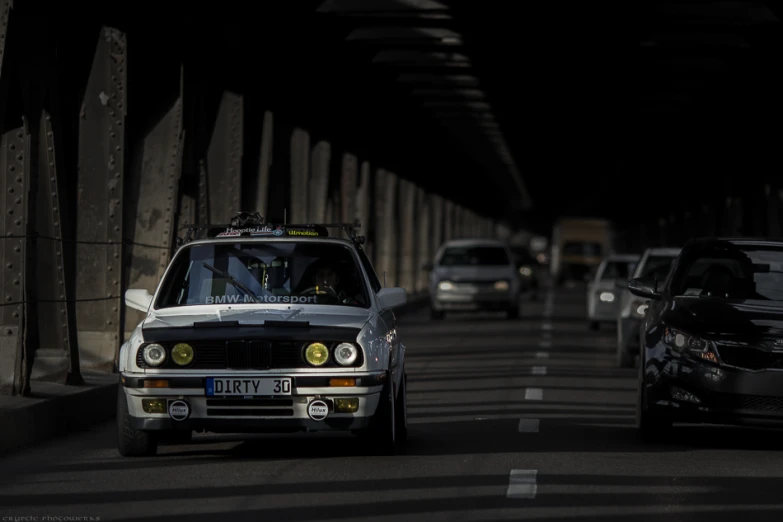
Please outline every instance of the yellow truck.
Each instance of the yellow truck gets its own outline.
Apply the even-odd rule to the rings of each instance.
[[[611,222],[607,220],[594,218],[560,218],[554,225],[553,229],[551,259],[550,263],[551,273],[554,282],[561,284],[568,280],[584,281],[590,278],[602,260],[613,249],[613,228]]]

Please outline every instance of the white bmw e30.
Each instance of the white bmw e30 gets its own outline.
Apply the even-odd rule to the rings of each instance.
[[[155,455],[159,442],[188,442],[194,432],[239,433],[343,430],[368,438],[374,451],[391,455],[407,435],[405,348],[398,334],[394,309],[407,303],[404,288],[383,288],[353,229],[345,225],[269,225],[259,221],[241,224],[235,219],[231,225],[211,230],[204,239],[193,239],[194,227],[179,246],[154,293],[134,289],[126,291],[126,304],[147,314],[120,349],[118,364],[120,376],[117,413],[119,453],[124,456]],[[340,227],[348,233],[349,239],[329,237],[327,227]]]

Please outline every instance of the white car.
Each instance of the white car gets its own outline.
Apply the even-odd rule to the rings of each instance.
[[[121,381],[118,397],[118,449],[122,456],[154,455],[160,442],[187,442],[194,431],[231,433],[345,430],[367,438],[372,449],[390,455],[407,436],[407,410],[405,348],[398,333],[394,309],[407,302],[404,288],[383,288],[361,245],[364,240],[346,225],[267,225],[258,217],[233,219],[231,226],[209,230],[207,239],[192,239],[194,228],[173,257],[153,295],[146,290],[127,290],[126,304],[147,314],[120,349],[119,366]],[[343,227],[350,239],[328,237],[327,227]]]
[[[434,263],[425,265],[425,269],[431,271],[429,289],[431,300],[431,314],[433,319],[442,319],[447,311],[479,311],[486,310],[505,311],[510,319],[518,317],[521,288],[520,276],[515,259],[507,245],[502,241],[486,239],[461,239],[448,241],[442,245],[436,254]]]
[[[617,286],[621,289],[620,304],[620,314],[617,319],[617,339],[616,360],[618,368],[632,368],[639,351],[639,328],[645,316],[647,305],[647,300],[633,295],[628,289],[628,281],[618,281]],[[631,279],[640,278],[654,279],[662,286],[670,270],[673,262],[680,252],[681,248],[656,247],[645,250],[632,275]]]
[[[627,282],[641,256],[633,254],[612,254],[604,258],[599,266],[594,278],[587,284],[587,313],[590,329],[599,330],[601,323],[615,323],[619,314],[620,306],[619,292],[616,286],[616,281]]]

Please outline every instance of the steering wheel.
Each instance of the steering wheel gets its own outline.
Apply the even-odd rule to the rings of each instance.
[[[314,286],[306,289],[298,293],[302,295],[317,294],[315,293],[321,290],[325,290],[327,294],[334,299],[339,300],[339,296],[335,290],[330,286]]]

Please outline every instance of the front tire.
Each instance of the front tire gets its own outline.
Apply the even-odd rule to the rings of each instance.
[[[597,321],[591,321],[589,326],[591,331],[596,331],[600,330],[600,323]]]
[[[514,306],[514,307],[507,309],[506,314],[507,318],[510,319],[515,319],[519,317],[519,308],[518,306]]]
[[[390,456],[396,454],[398,440],[397,437],[398,430],[397,423],[397,403],[395,395],[393,392],[393,384],[390,380],[385,387],[381,395],[379,404],[374,415],[371,417],[368,428],[360,432],[360,436],[364,439],[370,452],[376,455]],[[392,379],[391,373],[388,378]]]
[[[124,457],[151,456],[157,454],[158,441],[155,433],[148,432],[135,429],[132,425],[125,393],[121,386],[118,391],[117,406],[118,451]]]
[[[436,320],[442,320],[444,317],[444,312],[440,310],[436,310],[435,308],[431,309],[431,319]]]
[[[647,408],[647,403],[646,388],[643,375],[644,371],[643,364],[640,357],[638,377],[638,382],[639,390],[637,394],[636,415],[636,423],[638,432],[643,441],[649,442],[659,442],[664,439],[670,434],[673,423],[671,418],[660,415],[652,415]]]
[[[407,399],[407,373],[403,372],[402,383],[399,392],[398,391],[396,418],[396,440],[400,442],[407,442],[408,434]]]

